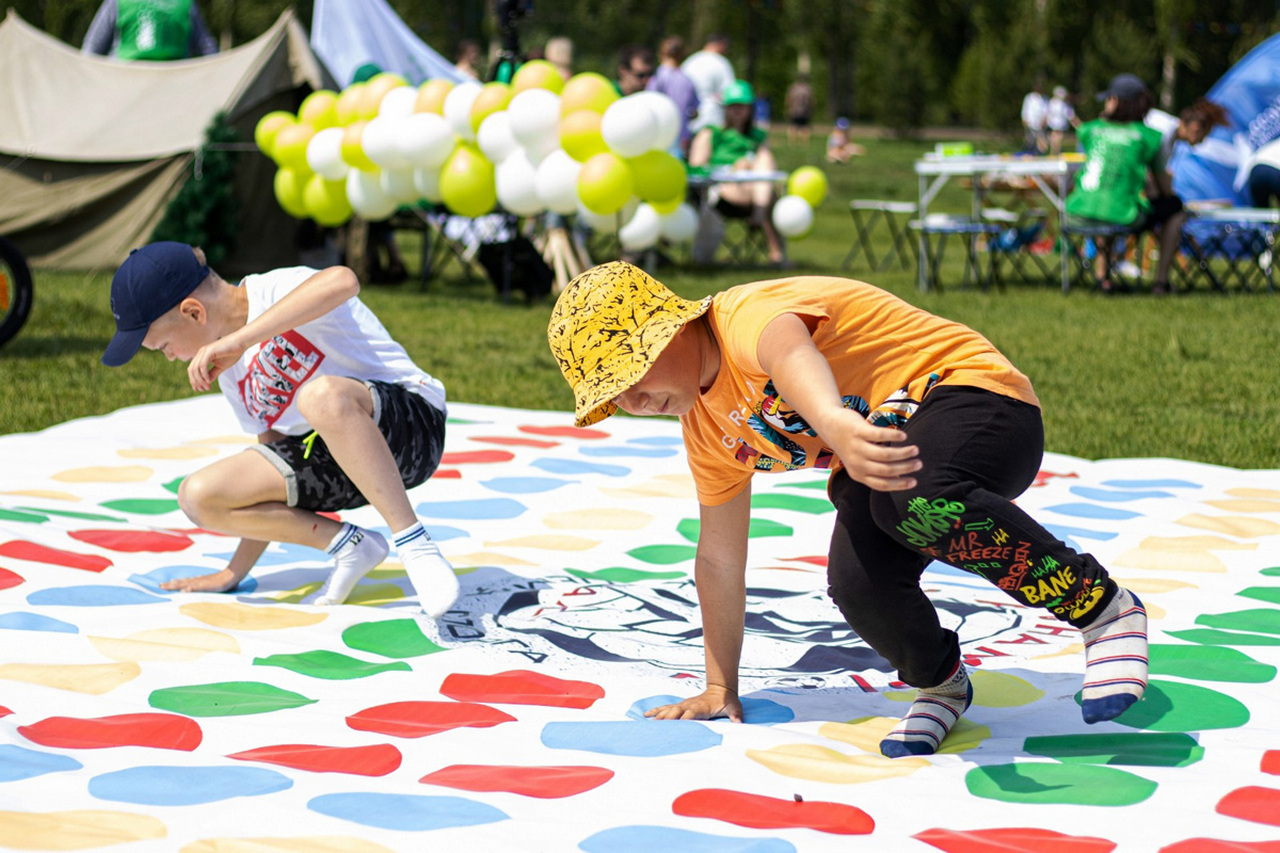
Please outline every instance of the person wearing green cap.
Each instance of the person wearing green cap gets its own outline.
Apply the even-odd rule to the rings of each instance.
[[[709,173],[725,170],[767,173],[777,170],[776,162],[767,144],[767,132],[754,126],[755,96],[750,83],[737,79],[723,90],[724,126],[702,128],[694,138],[690,146],[688,162],[692,170],[704,169]],[[772,208],[776,199],[773,185],[767,180],[715,184],[709,190],[713,203],[723,214],[735,218],[749,218],[753,225],[762,229],[767,240],[769,261],[780,266],[786,260],[782,241],[772,222]]]

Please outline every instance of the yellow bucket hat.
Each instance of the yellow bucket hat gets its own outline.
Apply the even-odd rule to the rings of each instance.
[[[617,408],[613,400],[643,377],[682,326],[705,313],[711,305],[711,296],[698,302],[682,299],[634,265],[619,261],[596,266],[573,279],[559,296],[548,324],[548,339],[552,352],[575,395],[575,425],[582,428],[612,415]]]

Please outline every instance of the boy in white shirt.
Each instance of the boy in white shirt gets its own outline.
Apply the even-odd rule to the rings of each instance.
[[[198,527],[242,538],[227,567],[219,572],[164,583],[166,590],[219,592],[235,589],[272,540],[323,548],[336,565],[316,604],[340,604],[363,576],[386,557],[389,547],[381,535],[319,514],[372,504],[386,521],[424,612],[436,619],[449,609],[458,594],[457,577],[415,515],[405,490],[423,482],[437,469],[443,450],[446,414],[444,385],[417,367],[358,296],[360,285],[350,268],[283,268],[230,284],[209,268],[201,251],[182,243],[158,242],[133,251],[113,277],[110,305],[118,327],[101,361],[108,366],[121,366],[143,347],[187,363],[191,388],[207,392],[215,378],[244,429],[258,436],[258,446],[205,467],[184,479],[178,493],[180,507]]]

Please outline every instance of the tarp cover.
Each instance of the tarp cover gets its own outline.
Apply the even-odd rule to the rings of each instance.
[[[384,0],[316,0],[312,23],[312,47],[341,85],[350,84],[356,70],[366,63],[373,63],[385,71],[399,73],[410,83],[417,84],[431,78],[445,78],[459,83],[465,79],[446,59],[419,38]]]

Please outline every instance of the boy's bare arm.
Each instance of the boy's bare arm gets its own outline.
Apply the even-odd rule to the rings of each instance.
[[[742,711],[738,693],[738,670],[743,638],[745,605],[745,574],[750,513],[750,483],[746,488],[723,506],[701,506],[700,528],[695,566],[695,576],[703,627],[707,685],[703,693],[679,703],[651,709],[645,715],[657,719],[707,719],[725,715],[735,722],[742,722]]]
[[[871,426],[863,416],[844,407],[830,364],[817,348],[804,321],[796,314],[784,314],[774,319],[764,330],[757,344],[757,358],[784,400],[793,407],[838,455],[852,479],[879,491],[905,490],[914,487],[915,481],[911,475],[921,467],[915,446],[902,444],[908,436],[896,428]]]
[[[323,316],[359,293],[360,285],[354,273],[347,267],[335,266],[316,272],[281,300],[241,328],[200,349],[191,360],[188,369],[190,384],[195,391],[207,391],[219,374],[234,364],[249,347]]]

